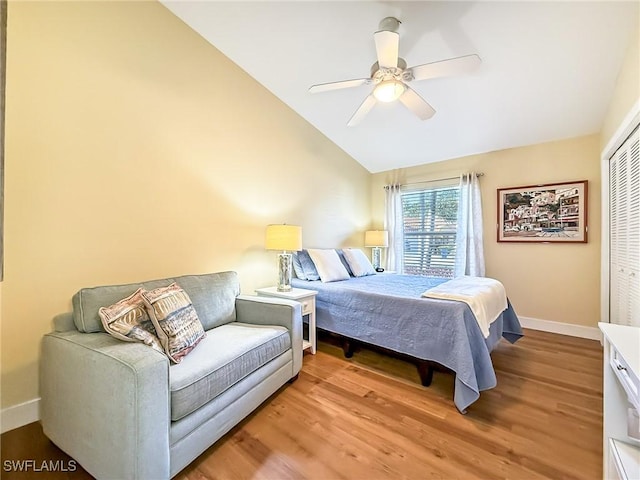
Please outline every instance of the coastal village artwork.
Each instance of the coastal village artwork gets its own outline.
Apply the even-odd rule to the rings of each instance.
[[[498,242],[587,242],[587,236],[586,214],[587,208],[587,180],[568,183],[562,183],[498,189]]]

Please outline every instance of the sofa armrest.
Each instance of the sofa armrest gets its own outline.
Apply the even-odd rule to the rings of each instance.
[[[250,323],[264,325],[276,325],[285,327],[290,331],[293,355],[293,368],[292,377],[297,375],[302,365],[302,308],[300,303],[285,299],[243,295],[239,295],[236,299],[236,316],[238,322]]]
[[[98,478],[125,478],[130,479],[169,478],[169,421],[170,417],[169,382],[169,363],[166,357],[142,344],[119,341],[105,333],[81,333],[77,331],[49,333],[43,337],[40,372],[41,418],[44,433],[63,450],[78,461],[89,473]]]
[[[56,315],[53,319],[53,328],[55,332],[77,331],[75,324],[73,320],[73,316],[71,312]]]

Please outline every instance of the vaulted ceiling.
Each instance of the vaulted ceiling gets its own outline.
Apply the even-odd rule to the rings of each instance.
[[[631,34],[638,26],[639,2],[547,2],[463,2],[329,1],[273,2],[161,0],[165,6],[371,172],[383,171],[502,149],[596,133],[600,131]],[[483,61],[477,70],[461,75],[409,83],[437,112],[430,120],[420,120],[400,102],[378,103],[357,126],[347,127],[347,122],[373,88],[369,85],[312,94],[307,89],[314,84],[369,77],[376,55],[374,36],[380,21],[389,15],[401,20],[399,54],[411,66],[477,53]]]

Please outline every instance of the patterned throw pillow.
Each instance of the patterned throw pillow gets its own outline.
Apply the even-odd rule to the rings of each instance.
[[[178,363],[204,338],[205,332],[189,297],[185,291],[174,282],[170,286],[143,292],[142,295],[152,322],[155,327],[165,352],[173,362]]]
[[[143,289],[139,288],[136,292],[129,296],[108,307],[103,307],[99,309],[99,315],[105,330],[114,337],[124,341],[137,342],[141,342],[164,354],[163,348],[157,336],[156,330],[150,318],[144,303],[142,296]]]

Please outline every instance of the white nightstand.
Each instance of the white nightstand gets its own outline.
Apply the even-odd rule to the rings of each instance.
[[[312,354],[316,354],[316,316],[315,297],[318,291],[295,288],[288,292],[279,292],[276,287],[268,287],[254,290],[260,296],[282,298],[296,301],[302,303],[302,316],[308,315],[309,319],[308,323],[309,327],[309,339],[303,339],[303,350],[309,348]]]

